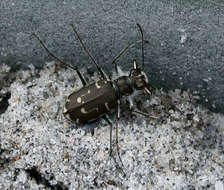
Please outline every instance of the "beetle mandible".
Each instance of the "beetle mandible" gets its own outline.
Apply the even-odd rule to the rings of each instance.
[[[66,63],[60,59],[51,52],[49,50],[40,38],[34,33],[33,35],[38,39],[40,43],[50,56],[54,57],[58,61],[65,66],[76,71],[82,83],[83,87],[75,91],[69,95],[66,101],[64,108],[64,114],[67,119],[78,124],[88,125],[94,122],[98,119],[101,118],[107,121],[110,125],[110,156],[112,153],[112,124],[106,115],[113,109],[117,108],[117,122],[120,118],[120,100],[125,96],[129,97],[136,91],[143,90],[149,95],[151,96],[152,88],[145,73],[142,71],[144,68],[144,42],[148,42],[143,38],[143,32],[141,27],[137,22],[137,27],[139,28],[141,35],[141,41],[137,41],[137,43],[141,42],[142,54],[142,66],[140,69],[134,59],[133,63],[133,67],[130,71],[128,76],[121,76],[113,80],[109,77],[97,63],[84,44],[74,26],[72,24],[72,28],[78,39],[82,47],[87,54],[95,65],[100,77],[99,80],[88,84],[84,77],[81,73],[78,68]],[[114,58],[112,62],[115,66],[115,70],[118,75],[118,67],[116,63],[117,59],[128,50],[128,48],[136,44],[135,42],[134,44],[128,45],[121,51],[119,55]],[[134,112],[139,113],[144,115],[144,113],[133,109],[133,103],[131,98],[128,98],[129,104],[129,108]]]

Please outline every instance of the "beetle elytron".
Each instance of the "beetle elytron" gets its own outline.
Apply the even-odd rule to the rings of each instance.
[[[117,108],[117,121],[120,117],[120,99],[125,96],[129,96],[136,90],[144,90],[147,94],[151,95],[151,88],[148,82],[148,79],[146,75],[142,70],[144,67],[144,50],[143,46],[144,42],[143,36],[143,32],[141,27],[138,23],[137,25],[141,33],[142,57],[142,69],[137,66],[136,61],[133,62],[133,67],[130,71],[129,76],[121,76],[114,80],[111,80],[110,78],[96,62],[87,49],[83,43],[73,24],[72,28],[78,39],[82,47],[91,59],[95,65],[99,74],[100,78],[99,80],[89,84],[87,82],[77,67],[74,67],[64,62],[49,51],[45,45],[38,36],[34,34],[48,54],[53,57],[57,60],[62,64],[69,68],[76,70],[77,73],[82,83],[83,87],[77,90],[68,96],[67,100],[64,107],[64,114],[66,118],[70,120],[79,124],[90,124],[100,118],[104,119],[109,123],[111,127],[110,132],[110,155],[112,152],[112,139],[112,125],[106,116],[112,109]],[[132,44],[125,47],[120,53],[120,54],[113,59],[112,63],[114,63],[116,72],[118,72],[116,61],[129,47],[136,44]],[[129,100],[130,110],[133,110],[133,103],[130,97]]]

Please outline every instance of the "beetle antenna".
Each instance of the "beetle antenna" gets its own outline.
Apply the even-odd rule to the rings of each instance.
[[[63,65],[66,66],[66,67],[76,71],[84,87],[87,83],[82,75],[78,69],[78,68],[66,63],[59,58],[48,49],[44,43],[37,34],[33,33],[34,37],[35,36],[42,46],[47,52],[47,53],[58,61]]]
[[[129,45],[127,45],[123,48],[119,54],[120,55],[118,55],[115,57],[114,58],[112,61],[112,64],[115,64],[115,69],[117,73],[118,68],[117,70],[117,65],[116,61],[124,54],[126,53],[128,49],[134,47],[136,44],[141,43],[142,43],[142,40],[140,40],[136,42]],[[149,41],[145,40],[144,39],[143,43],[149,43]]]
[[[141,28],[140,24],[137,23],[137,25],[141,33],[142,43],[142,69],[144,69],[144,42],[143,44],[144,39],[142,27]]]
[[[118,69],[116,61],[127,51],[130,46],[128,45],[126,45],[121,51],[119,54],[120,55],[118,55],[112,60],[112,64],[115,64],[115,69],[116,73],[118,73]]]
[[[74,26],[74,24],[71,24],[72,28],[78,39],[81,45],[81,46],[83,49],[91,59],[93,63],[94,63],[102,78],[106,79],[108,78],[105,73],[104,73],[100,67],[97,63],[93,56],[91,55],[86,47],[83,42],[79,35]]]
[[[77,70],[77,67],[74,67],[69,64],[66,63],[59,58],[48,49],[44,43],[36,33],[32,33],[33,36],[35,36],[42,46],[50,56],[54,58],[62,64],[67,67],[74,70]]]

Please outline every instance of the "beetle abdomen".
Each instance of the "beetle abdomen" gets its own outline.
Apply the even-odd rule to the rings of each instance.
[[[90,84],[74,92],[70,95],[69,96],[66,102],[64,109],[64,115],[70,120],[74,122],[83,124],[91,122],[97,119],[117,106],[118,102],[118,98],[115,93],[112,82],[110,81],[100,80],[98,81]]]

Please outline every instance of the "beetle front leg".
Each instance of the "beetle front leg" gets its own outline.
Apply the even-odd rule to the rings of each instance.
[[[129,110],[132,111],[134,106],[133,98],[130,96],[128,96],[127,100],[129,104]]]

